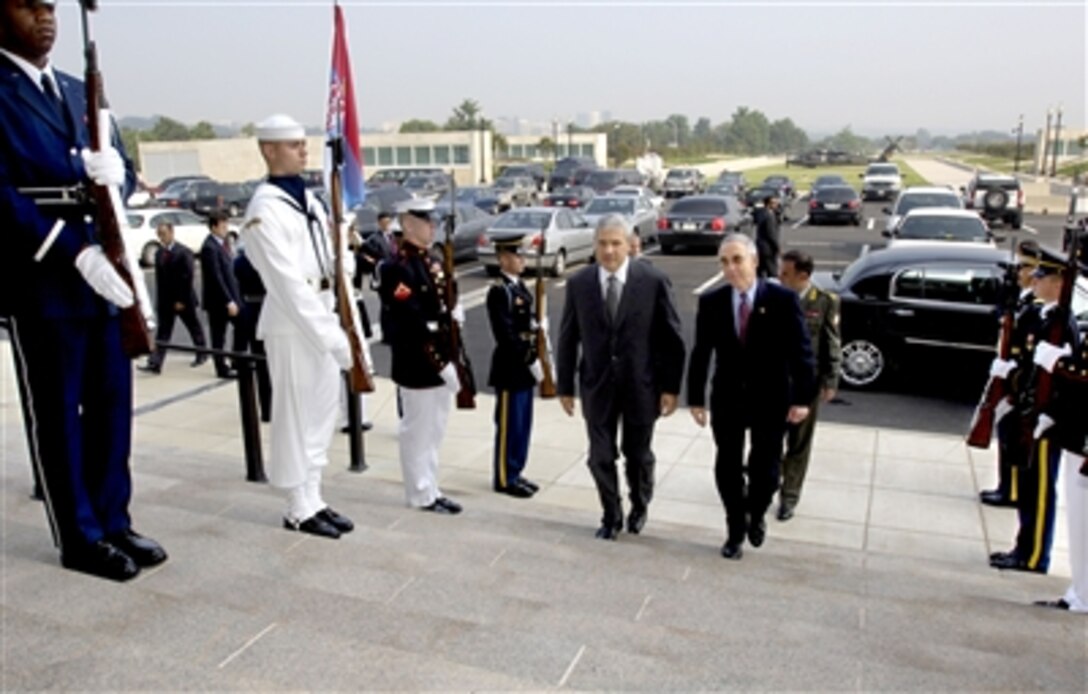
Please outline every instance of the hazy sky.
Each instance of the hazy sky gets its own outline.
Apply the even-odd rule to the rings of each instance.
[[[1066,125],[1085,127],[1087,13],[1083,0],[1025,2],[924,0],[823,2],[639,1],[384,2],[344,1],[359,111],[364,127],[416,117],[445,121],[452,107],[466,97],[480,101],[486,117],[517,116],[533,120],[568,119],[581,112],[608,110],[625,121],[655,119],[676,112],[720,122],[742,105],[760,109],[771,118],[790,117],[804,129],[826,133],[850,124],[856,131],[907,133],[923,126],[935,132],[1013,128],[1023,112],[1027,131],[1042,126],[1048,105],[1064,105]],[[331,46],[332,1],[103,0],[92,20],[110,98],[119,115],[167,115],[184,121],[249,122],[282,110],[311,125],[322,123]],[[73,73],[82,70],[77,0],[61,0],[55,64]]]

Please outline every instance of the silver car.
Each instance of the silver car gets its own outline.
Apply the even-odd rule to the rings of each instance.
[[[586,208],[583,214],[590,226],[595,228],[598,221],[603,217],[610,214],[618,214],[624,217],[633,230],[643,242],[650,242],[656,239],[658,213],[647,198],[621,195],[607,195],[595,197]]]
[[[477,255],[489,275],[498,276],[499,267],[494,244],[496,240],[521,238],[527,269],[532,270],[537,267],[538,259],[543,268],[553,276],[563,275],[568,264],[592,258],[594,247],[593,240],[594,230],[578,212],[564,208],[529,207],[510,210],[499,216],[478,240]],[[540,256],[541,234],[542,230],[545,244],[544,253]]]

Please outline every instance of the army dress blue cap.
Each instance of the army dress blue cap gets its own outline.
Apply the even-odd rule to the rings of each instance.
[[[495,249],[496,253],[507,252],[517,255],[521,255],[523,250],[523,243],[524,235],[512,237],[504,237],[493,241],[493,245]]]
[[[1038,243],[1033,240],[1021,240],[1017,246],[1017,256],[1018,262],[1022,265],[1034,267],[1039,263],[1040,247]]]
[[[1068,260],[1065,254],[1052,249],[1040,246],[1038,250],[1038,262],[1032,276],[1039,278],[1051,275],[1057,275],[1063,273],[1066,269]]]

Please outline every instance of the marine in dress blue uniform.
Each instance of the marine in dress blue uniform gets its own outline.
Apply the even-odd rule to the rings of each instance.
[[[160,545],[133,532],[128,509],[132,489],[129,465],[132,413],[132,365],[122,351],[118,307],[131,306],[134,294],[112,267],[99,246],[93,208],[82,200],[88,182],[122,186],[127,194],[135,186],[135,174],[115,133],[113,146],[96,153],[84,151],[89,143],[83,82],[52,67],[49,58],[55,36],[54,2],[47,0],[1,0],[0,5],[0,161],[0,223],[8,240],[0,263],[5,309],[10,315],[12,344],[16,364],[26,385],[30,423],[29,447],[41,478],[47,515],[64,567],[115,580],[127,580],[167,557]]]
[[[520,498],[529,498],[538,490],[538,486],[521,475],[527,462],[533,417],[534,386],[542,379],[542,368],[537,358],[536,331],[537,327],[533,310],[533,296],[520,276],[525,266],[520,253],[522,242],[520,237],[495,243],[501,272],[487,294],[487,308],[490,325],[495,342],[488,382],[496,391],[495,425],[496,429],[493,487],[496,491]]]

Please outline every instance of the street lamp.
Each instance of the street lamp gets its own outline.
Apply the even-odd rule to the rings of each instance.
[[[552,142],[553,156],[553,168],[557,166],[558,160],[558,150],[559,128],[559,122],[557,118],[553,118],[552,124],[553,126],[553,138]]]
[[[568,145],[567,154],[569,156],[573,156],[572,141],[572,136],[573,122],[568,121],[567,126]]]
[[[673,125],[674,137],[670,147],[674,148],[679,148],[679,129],[677,121],[675,119],[671,121],[672,127]]]
[[[1018,173],[1020,164],[1023,129],[1023,116],[1022,113],[1019,117],[1018,127],[1014,131],[1017,135],[1017,140],[1015,154],[1014,169],[1014,173]]]
[[[1047,176],[1047,159],[1050,143],[1050,132],[1053,115],[1053,110],[1048,107],[1046,118],[1046,125],[1044,135],[1041,157],[1038,161],[1042,162],[1037,169],[1037,175]]]
[[[1063,111],[1060,105],[1057,110],[1052,158],[1052,163],[1050,176],[1052,177],[1056,176],[1057,166],[1058,151],[1060,144]],[[1044,169],[1045,167],[1045,159],[1044,161]]]

